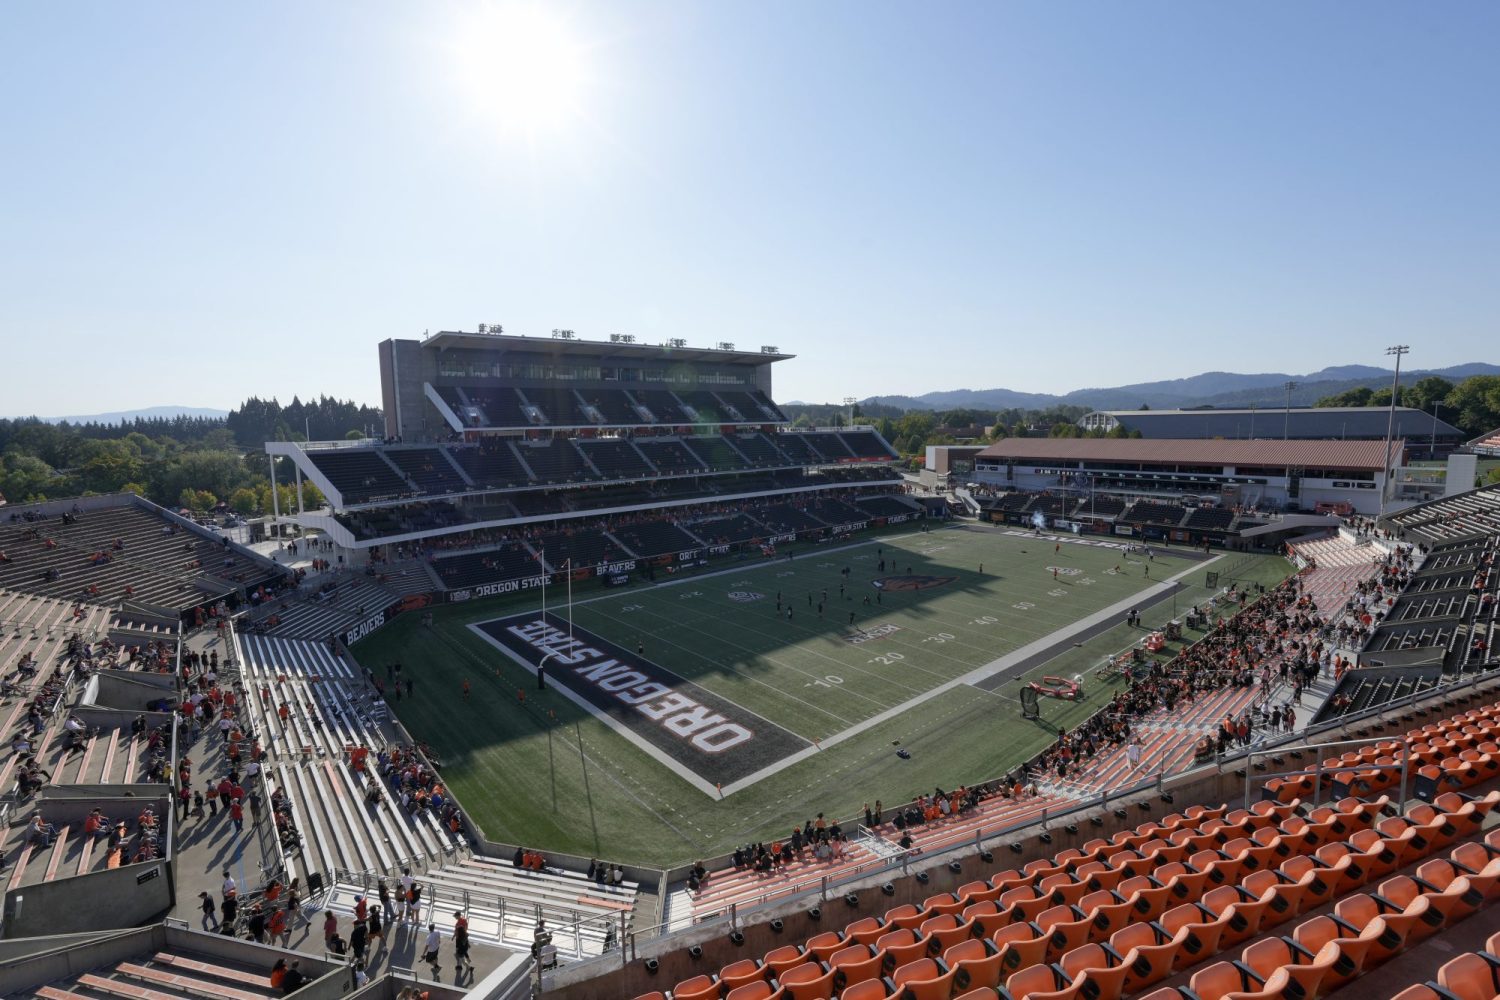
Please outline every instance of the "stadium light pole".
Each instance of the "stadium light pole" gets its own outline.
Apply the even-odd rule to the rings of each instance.
[[[1292,396],[1293,391],[1300,385],[1297,382],[1289,380],[1283,386],[1287,394],[1284,415],[1284,426],[1283,441],[1288,440],[1289,432],[1289,414]]]
[[[1385,354],[1396,358],[1391,399],[1388,416],[1388,424],[1383,459],[1382,482],[1380,488],[1379,516],[1384,516],[1390,485],[1392,458],[1391,451],[1396,403],[1398,393],[1401,358],[1411,349],[1406,345],[1394,345],[1386,349]]]
[[[853,408],[857,400],[851,396],[847,396],[843,398],[843,405],[848,409],[847,426],[853,428]]]
[[[1430,458],[1435,460],[1436,456],[1435,447],[1435,442],[1437,419],[1437,413],[1440,402],[1438,399],[1433,402],[1433,409],[1429,448],[1429,454]]]

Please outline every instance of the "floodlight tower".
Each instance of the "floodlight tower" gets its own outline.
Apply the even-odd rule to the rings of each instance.
[[[1385,354],[1396,358],[1385,445],[1380,496],[1379,515],[1383,516],[1385,512],[1387,497],[1390,486],[1392,460],[1391,449],[1393,434],[1396,403],[1399,390],[1399,381],[1401,358],[1410,351],[1408,345],[1396,345],[1387,348]]]

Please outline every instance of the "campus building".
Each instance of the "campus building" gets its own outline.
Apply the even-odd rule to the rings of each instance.
[[[1117,429],[1149,439],[1305,440],[1384,441],[1390,426],[1392,437],[1406,439],[1414,452],[1443,454],[1464,443],[1463,431],[1437,418],[1432,412],[1397,406],[1392,427],[1390,407],[1299,407],[1291,408],[1116,410],[1097,410],[1080,417],[1076,424],[1086,431],[1113,431]]]

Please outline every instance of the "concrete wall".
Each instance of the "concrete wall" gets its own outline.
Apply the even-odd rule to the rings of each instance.
[[[5,933],[7,937],[79,932],[126,925],[139,925],[162,917],[174,904],[174,879],[169,862],[165,860],[88,873],[84,875],[26,886],[8,892],[5,897]]]
[[[59,941],[64,947],[55,947],[52,939],[31,939],[42,950],[33,957],[0,963],[0,994],[10,996],[28,993],[44,983],[79,975],[92,970],[128,960],[150,949],[160,948],[166,941],[164,929],[157,925],[101,937],[86,943]],[[24,948],[26,942],[15,942],[15,947]]]
[[[114,670],[101,670],[92,679],[92,706],[103,709],[114,709],[136,713],[145,712],[149,704],[165,698],[174,703],[177,699],[176,680],[172,674]],[[171,713],[152,713],[147,722],[154,726],[170,721]]]

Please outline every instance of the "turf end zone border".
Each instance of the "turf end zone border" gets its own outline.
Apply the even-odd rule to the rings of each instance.
[[[705,794],[716,797],[774,772],[802,751],[813,749],[809,741],[639,655],[551,614],[528,612],[469,624],[469,629],[535,676],[540,668],[548,684]]]

